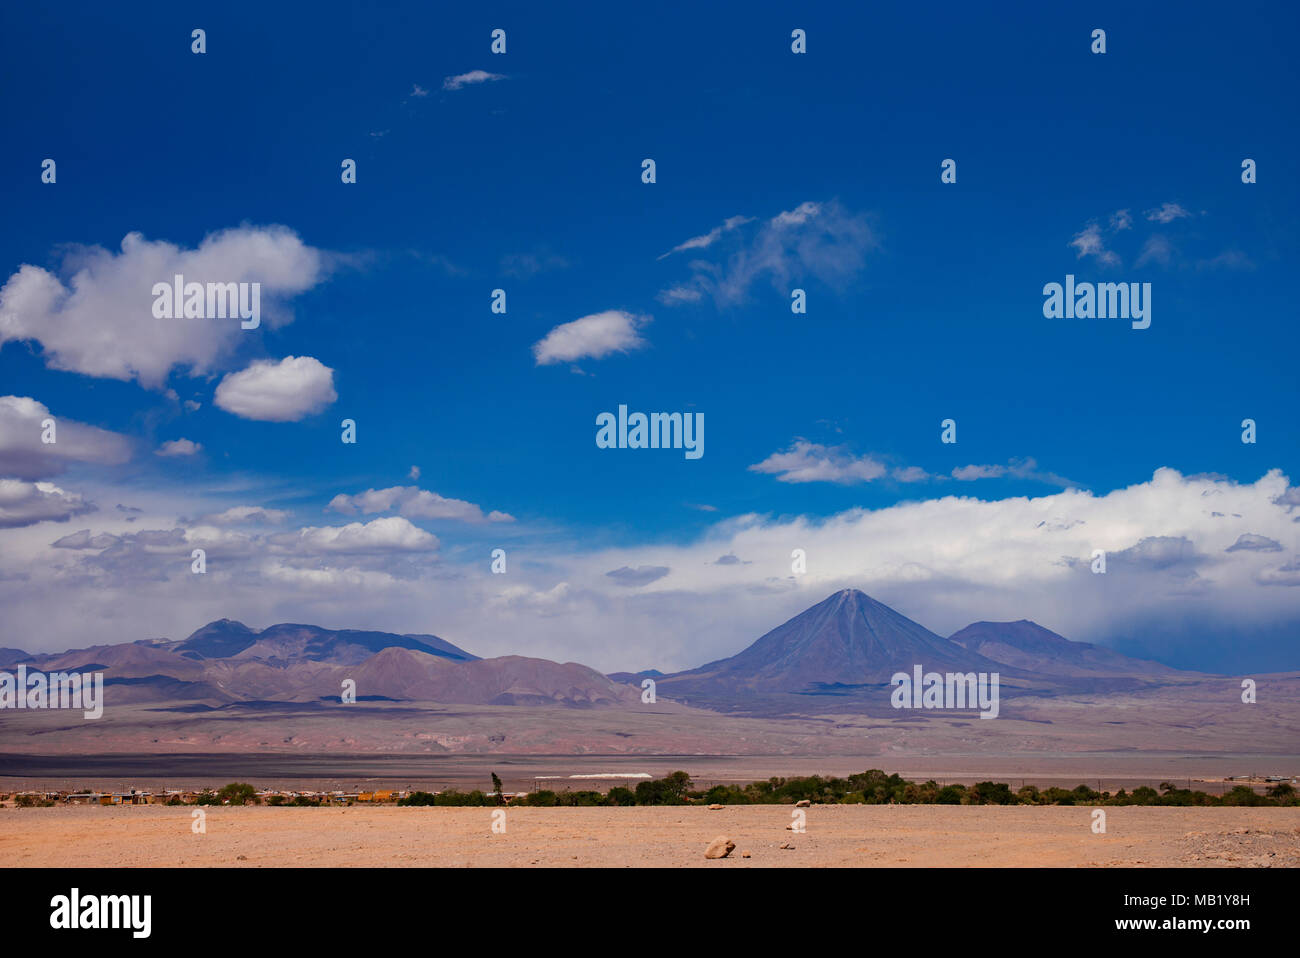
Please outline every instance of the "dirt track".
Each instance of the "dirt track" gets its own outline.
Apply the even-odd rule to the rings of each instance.
[[[506,808],[506,834],[493,834],[491,808],[316,808],[206,808],[206,834],[193,834],[189,806],[0,808],[0,860],[7,866],[490,866],[642,866],[655,867],[874,866],[1300,866],[1300,813],[1296,809],[1108,807],[1106,834],[1093,834],[1090,807],[820,806],[806,809],[806,833],[786,831],[793,810],[787,806],[584,808]],[[705,861],[704,846],[721,834],[738,844],[730,859]]]

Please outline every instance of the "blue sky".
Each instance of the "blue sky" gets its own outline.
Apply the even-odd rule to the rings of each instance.
[[[1244,486],[1297,471],[1294,276],[1296,233],[1294,8],[1094,5],[1072,11],[1020,3],[998,12],[909,6],[751,4],[744,16],[681,5],[614,13],[497,3],[485,11],[406,4],[385,15],[325,6],[205,5],[183,12],[163,6],[5,11],[0,77],[9,136],[0,164],[8,226],[0,237],[1,281],[27,263],[69,281],[89,246],[118,257],[127,233],[191,250],[220,230],[288,229],[320,262],[278,305],[294,318],[227,336],[202,370],[165,356],[161,382],[99,375],[55,361],[33,317],[0,348],[0,395],[34,398],[61,418],[123,436],[134,450],[126,463],[84,459],[59,469],[61,489],[97,490],[97,510],[42,524],[48,541],[103,521],[116,505],[174,502],[172,521],[240,503],[281,510],[290,526],[316,527],[379,515],[326,509],[336,496],[407,485],[510,515],[512,522],[411,521],[439,539],[434,579],[508,544],[538,595],[574,578],[552,567],[560,555],[700,544],[737,516],[816,524],[851,511],[959,495],[989,502],[1085,490],[1098,497],[1148,482],[1160,468]],[[237,416],[213,400],[222,377],[293,355],[327,366],[337,398],[287,422]],[[703,412],[706,455],[596,448],[595,416],[622,403],[634,410]],[[1080,281],[1151,282],[1153,323],[1044,319],[1042,287],[1071,273]],[[534,347],[558,326],[609,312],[623,317],[626,351],[540,364]],[[1118,532],[1112,550],[1192,533],[1174,521]],[[1300,533],[1263,519],[1230,532],[1264,535],[1294,560]],[[1082,619],[1074,637],[1135,641],[1133,609],[1123,625]],[[1294,587],[1268,588],[1270,630],[1295,619]],[[155,456],[149,451],[182,437],[202,447],[192,456]],[[1260,646],[1259,662],[1275,663],[1294,641],[1273,637]],[[446,632],[432,608],[401,630]],[[349,625],[402,624],[361,608]],[[356,446],[338,441],[343,417],[358,422]],[[806,289],[808,313],[791,314],[790,289]],[[957,444],[939,443],[942,419],[957,420]],[[1242,418],[1258,421],[1258,443],[1240,442]],[[507,290],[507,314],[489,312],[492,289]],[[488,52],[495,27],[507,30],[506,55]],[[808,54],[790,52],[793,28],[807,30]],[[357,184],[339,182],[344,157],[357,160]],[[207,53],[190,53],[192,28],[206,29]],[[57,184],[40,182],[43,158],[57,160]],[[1107,53],[1090,53],[1092,29],[1106,29]],[[641,658],[600,647],[611,668]],[[1244,157],[1257,161],[1258,183],[1240,182]],[[939,182],[944,158],[957,160],[957,183]],[[779,611],[798,611],[812,595],[783,597]],[[645,157],[656,160],[657,183],[640,181]],[[823,585],[865,572],[838,565]],[[934,628],[922,600],[904,611]],[[122,636],[163,631],[129,620]],[[718,228],[715,241],[669,252]],[[117,582],[115,609],[137,593]],[[104,322],[137,322],[108,305]],[[512,628],[476,636],[489,647]]]

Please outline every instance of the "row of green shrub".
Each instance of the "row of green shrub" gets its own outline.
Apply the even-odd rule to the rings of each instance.
[[[1116,792],[1098,791],[1081,784],[1074,789],[1025,787],[1015,791],[1006,783],[987,781],[969,785],[955,784],[941,785],[932,780],[920,783],[875,769],[841,778],[817,776],[768,779],[743,785],[717,785],[705,790],[695,790],[689,774],[678,770],[662,779],[639,782],[633,790],[619,785],[606,792],[540,790],[510,799],[508,804],[527,807],[640,806],[707,804],[740,805],[763,804],[786,805],[805,800],[818,804],[1058,805],[1257,806],[1300,806],[1300,796],[1290,783],[1272,784],[1262,795],[1248,785],[1237,785],[1221,796],[1182,788],[1164,781],[1158,789],[1146,786]],[[468,807],[507,804],[500,792],[500,780],[494,776],[495,791],[413,791],[396,803],[403,806],[449,806]],[[215,792],[203,791],[193,805],[241,805],[258,803],[257,791],[248,783],[232,782]],[[304,796],[287,797],[275,795],[266,802],[273,806],[319,806],[322,801]],[[177,797],[167,804],[184,804]]]
[[[932,780],[920,783],[873,770],[843,779],[815,776],[789,779],[775,778],[742,786],[716,786],[702,793],[691,793],[691,797],[714,804],[782,804],[803,800],[825,804],[1065,805],[1283,806],[1300,804],[1295,787],[1285,783],[1273,785],[1262,796],[1248,785],[1237,785],[1221,796],[1182,788],[1164,781],[1158,790],[1149,786],[1115,792],[1099,791],[1082,784],[1073,789],[1026,786],[1014,791],[1007,783],[987,781],[969,785],[955,784],[941,785]]]
[[[987,781],[968,786],[959,784],[941,785],[932,780],[918,783],[876,769],[842,778],[815,776],[784,778],[776,777],[743,785],[718,785],[706,790],[694,790],[689,775],[678,770],[663,779],[640,782],[634,790],[619,786],[604,793],[593,791],[538,791],[510,800],[509,804],[535,807],[718,804],[791,804],[804,800],[820,804],[1071,805],[1274,806],[1300,805],[1296,789],[1286,782],[1270,786],[1262,796],[1247,785],[1237,785],[1222,796],[1181,788],[1164,781],[1158,790],[1148,786],[1115,792],[1098,791],[1081,784],[1074,789],[1025,787],[1015,791],[1006,783]],[[503,800],[497,794],[477,790],[469,792],[446,791],[436,794],[415,791],[398,802],[403,805],[477,806],[501,804]]]

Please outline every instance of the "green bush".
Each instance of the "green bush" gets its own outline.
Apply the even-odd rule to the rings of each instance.
[[[685,772],[675,771],[663,779],[641,782],[636,786],[635,797],[637,805],[675,805],[687,803],[692,780]]]
[[[256,793],[256,789],[251,784],[240,782],[233,782],[224,786],[217,792],[216,797],[220,803],[226,803],[233,805],[255,804],[259,802]]]
[[[1256,806],[1268,804],[1264,796],[1259,795],[1248,785],[1237,785],[1222,797],[1222,804],[1232,806]]]
[[[1016,803],[1016,797],[1011,793],[1010,786],[1005,783],[996,783],[989,781],[976,783],[970,791],[973,799],[972,804],[986,804],[1007,805]]]
[[[965,794],[965,788],[961,785],[951,785],[941,788],[938,792],[935,799],[936,803],[941,804],[953,805],[962,804],[962,800]]]
[[[396,802],[400,806],[430,806],[436,804],[436,796],[431,793],[423,791],[413,791]]]

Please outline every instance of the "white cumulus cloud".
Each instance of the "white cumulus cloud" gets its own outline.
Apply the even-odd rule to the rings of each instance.
[[[202,449],[202,445],[186,438],[164,441],[154,454],[161,457],[188,457],[196,454]]]
[[[647,343],[638,333],[651,319],[615,309],[589,315],[555,327],[541,340],[534,344],[533,351],[537,366],[572,361],[586,358],[599,359],[614,353],[627,353],[644,347]]]
[[[0,396],[0,475],[32,480],[56,475],[75,462],[114,465],[127,461],[131,455],[130,441],[122,435],[54,415],[46,405],[31,397]],[[54,420],[54,443],[43,442],[45,427],[41,424],[50,419]]]
[[[0,528],[17,528],[45,521],[65,522],[75,516],[94,511],[96,507],[76,494],[66,492],[54,484],[46,482],[31,483],[15,479],[0,479]]]
[[[406,519],[394,516],[376,519],[366,523],[356,522],[341,526],[309,527],[272,538],[275,545],[293,552],[308,554],[341,553],[352,554],[383,554],[395,552],[425,552],[435,550],[439,545],[437,537],[415,526]]]
[[[494,510],[485,514],[481,507],[468,501],[444,497],[436,493],[413,486],[398,486],[381,489],[370,489],[354,495],[339,494],[330,501],[329,508],[344,514],[372,514],[396,510],[403,517],[421,519],[451,519],[469,522],[513,522],[513,516]]]
[[[333,385],[333,370],[310,356],[288,356],[278,362],[267,360],[255,361],[244,370],[226,375],[217,387],[214,401],[219,408],[246,419],[277,422],[297,421],[322,410],[338,398]]]
[[[167,242],[149,240],[137,231],[126,235],[117,253],[98,247],[70,247],[64,254],[58,274],[37,266],[22,265],[0,289],[0,345],[12,340],[39,342],[48,367],[103,378],[138,381],[148,388],[160,388],[172,370],[180,367],[200,375],[221,367],[231,356],[243,331],[239,319],[161,319],[153,317],[153,284],[172,282],[175,275],[183,275],[186,282],[260,282],[263,308],[270,326],[285,321],[289,315],[274,304],[318,284],[325,272],[325,255],[303,243],[293,231],[281,226],[245,226],[210,234],[193,250]]]

